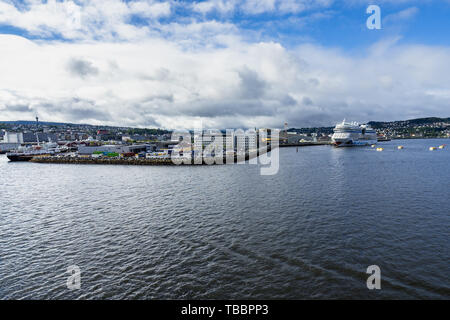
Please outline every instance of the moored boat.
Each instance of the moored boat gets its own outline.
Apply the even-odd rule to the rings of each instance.
[[[12,162],[23,162],[32,160],[34,157],[54,155],[55,153],[59,153],[61,150],[57,143],[50,141],[47,143],[40,144],[38,134],[36,130],[36,135],[37,145],[33,146],[24,147],[20,147],[16,150],[6,153],[7,158]],[[37,116],[36,119],[37,129],[39,124]]]
[[[334,133],[332,137],[333,144],[338,147],[363,146],[374,145],[378,142],[377,135],[376,131],[368,125],[359,125],[358,123],[354,122],[349,123],[344,120],[342,123],[337,124],[334,129]]]

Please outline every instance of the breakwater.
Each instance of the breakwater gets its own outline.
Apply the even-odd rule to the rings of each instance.
[[[304,142],[285,144],[280,144],[279,146],[280,148],[285,147],[296,147],[315,146],[330,145],[334,144],[330,141],[326,141],[322,142]]]
[[[48,156],[44,157],[34,157],[30,162],[41,163],[68,164],[92,164],[115,165],[174,165],[176,164],[170,160],[172,159],[147,159],[125,158],[103,158],[81,157],[77,156],[73,157],[67,157]]]

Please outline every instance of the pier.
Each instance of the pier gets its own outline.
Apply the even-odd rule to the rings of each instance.
[[[310,141],[306,142],[302,142],[291,144],[280,144],[279,146],[280,148],[285,147],[300,147],[313,146],[330,145],[334,144],[330,141],[325,141],[317,142]]]

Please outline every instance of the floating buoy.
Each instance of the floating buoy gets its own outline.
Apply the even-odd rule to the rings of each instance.
[[[380,152],[384,150],[384,148],[377,148],[376,150]]]
[[[405,148],[402,146],[398,146],[398,150],[401,150]]]
[[[437,150],[437,148],[435,147],[430,147],[429,150],[432,151]]]

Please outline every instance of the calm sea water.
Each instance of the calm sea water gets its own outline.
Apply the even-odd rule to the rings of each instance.
[[[326,146],[280,149],[280,172],[274,176],[261,176],[256,165],[239,165],[204,167],[147,167],[8,163],[5,156],[0,156],[0,299],[264,299],[357,298],[368,299],[427,298],[450,299],[450,147],[432,152],[427,148],[445,143],[450,145],[450,140],[409,140],[383,143],[384,153],[370,148],[338,149]],[[377,264],[381,269],[381,290],[369,291],[366,286],[366,268]],[[81,289],[72,291],[66,288],[67,266],[76,265],[81,268]],[[400,144],[405,146],[404,151],[395,149]]]

